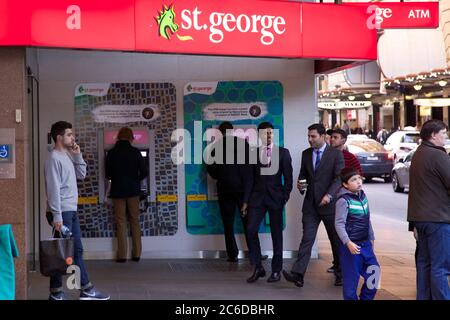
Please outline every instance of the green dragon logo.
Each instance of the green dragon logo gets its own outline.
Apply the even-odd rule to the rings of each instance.
[[[172,34],[176,34],[177,38],[182,41],[193,40],[192,36],[181,36],[176,33],[178,31],[179,27],[175,20],[176,16],[174,10],[174,5],[172,4],[168,7],[164,4],[162,11],[158,12],[158,16],[154,18],[158,24],[159,28],[158,32],[160,37],[170,40],[170,31]]]

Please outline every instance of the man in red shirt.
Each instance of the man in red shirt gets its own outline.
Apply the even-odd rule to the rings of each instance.
[[[352,167],[359,172],[362,177],[363,174],[360,163],[356,156],[351,153],[345,148],[345,144],[347,139],[347,134],[344,130],[340,129],[335,129],[333,130],[327,130],[327,134],[331,135],[331,145],[332,147],[342,151],[343,153],[345,163],[345,167]]]
[[[362,177],[363,175],[362,169],[359,161],[356,156],[351,153],[346,149],[345,145],[347,138],[347,132],[342,129],[333,129],[335,130],[329,129],[326,133],[331,136],[330,145],[334,148],[339,150],[343,152],[345,167],[351,167],[355,169],[359,172]],[[334,271],[334,266],[328,268],[326,272],[333,273]]]

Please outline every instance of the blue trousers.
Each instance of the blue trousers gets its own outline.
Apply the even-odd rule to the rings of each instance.
[[[450,269],[450,223],[445,223],[415,222],[414,225],[418,232],[418,255],[416,268],[417,270],[417,300],[450,300],[450,289],[449,285]]]
[[[69,211],[67,212],[62,212],[63,224],[68,227],[71,231],[74,242],[74,264],[78,266],[80,269],[81,274],[80,275],[81,289],[85,289],[91,286],[91,284],[89,281],[87,271],[84,263],[83,256],[83,248],[81,240],[81,233],[79,221],[78,216],[76,211]],[[56,276],[54,277],[50,277],[50,292],[59,292],[63,290],[62,276]]]
[[[358,300],[357,291],[360,276],[364,277],[364,285],[362,286],[359,298],[362,300],[373,300],[377,291],[377,287],[379,282],[380,271],[379,264],[374,253],[372,245],[370,241],[366,241],[357,243],[356,244],[361,247],[360,254],[352,255],[346,245],[341,244],[340,249],[340,259],[343,281],[343,294],[344,300]]]

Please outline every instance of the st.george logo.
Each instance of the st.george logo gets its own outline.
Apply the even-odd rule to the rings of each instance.
[[[179,27],[175,20],[176,16],[174,10],[174,5],[172,4],[168,7],[164,4],[162,11],[158,12],[158,16],[154,18],[158,24],[158,32],[159,36],[164,38],[170,41],[170,35],[171,33],[176,35],[178,39],[182,41],[193,40],[192,36],[181,36],[176,33],[178,31]]]

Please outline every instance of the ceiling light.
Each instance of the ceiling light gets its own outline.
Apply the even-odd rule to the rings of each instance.
[[[413,98],[414,97],[410,95],[406,95],[405,98],[405,100],[412,100]]]
[[[433,96],[433,93],[429,92],[431,93],[427,93],[426,92],[425,97],[429,97],[428,98]]]
[[[373,95],[369,93],[365,93],[367,94],[364,94],[365,98],[370,99],[372,96]]]
[[[437,83],[442,87],[446,86],[447,82],[446,80],[441,80]]]
[[[417,84],[413,86],[416,91],[420,91],[422,88],[423,87],[422,84]]]
[[[349,96],[348,95],[348,99],[352,101],[355,100],[355,96],[351,96],[353,95]]]

